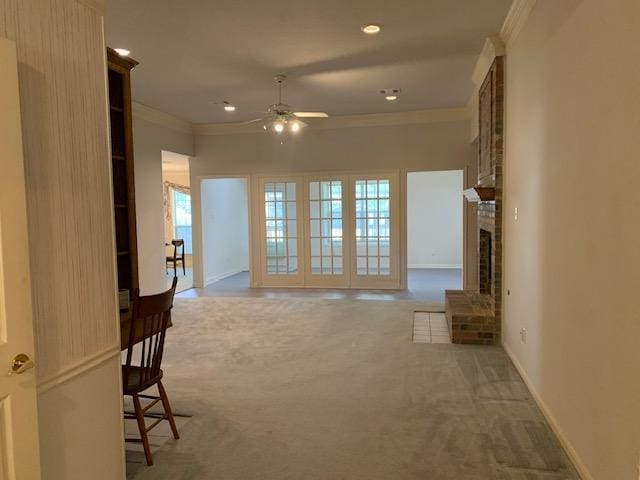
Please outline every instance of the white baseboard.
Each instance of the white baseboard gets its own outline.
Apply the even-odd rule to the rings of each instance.
[[[503,347],[534,398],[538,406],[573,464],[578,472],[582,480],[594,480],[594,479],[566,436],[559,424],[531,381],[526,372],[514,353],[506,343],[503,343]]]
[[[407,268],[412,269],[462,269],[462,264],[409,264]]]
[[[249,270],[247,267],[241,267],[241,268],[226,272],[216,275],[205,278],[204,286],[217,282],[223,279]]]

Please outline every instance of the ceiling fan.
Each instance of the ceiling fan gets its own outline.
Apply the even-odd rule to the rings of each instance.
[[[269,106],[264,117],[259,118],[245,122],[246,124],[258,122],[264,122],[263,127],[266,130],[278,134],[282,134],[287,132],[294,133],[298,132],[307,125],[301,118],[325,118],[329,116],[326,112],[304,112],[294,111],[290,105],[283,103],[282,98],[282,88],[283,84],[286,79],[286,75],[280,74],[275,77],[278,87],[278,102]]]

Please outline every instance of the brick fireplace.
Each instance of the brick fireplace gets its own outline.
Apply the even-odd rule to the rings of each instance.
[[[490,344],[499,343],[501,330],[502,286],[502,172],[503,150],[503,56],[497,56],[494,61],[479,91],[478,181],[475,187],[464,192],[468,201],[478,202],[478,258],[479,290],[446,291],[445,311],[452,337],[453,343]]]
[[[478,257],[479,265],[479,292],[482,294],[491,294],[492,280],[492,233],[484,229],[479,229],[479,253]]]

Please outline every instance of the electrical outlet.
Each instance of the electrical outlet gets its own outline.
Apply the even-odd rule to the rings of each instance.
[[[526,328],[521,328],[520,332],[521,340],[522,343],[526,343],[527,336],[527,332]]]

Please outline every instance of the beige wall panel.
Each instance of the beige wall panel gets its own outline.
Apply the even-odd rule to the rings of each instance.
[[[520,35],[507,45],[504,280],[504,340],[583,473],[583,479],[608,480],[637,480],[640,454],[640,382],[637,369],[640,364],[640,307],[637,300],[640,283],[640,224],[638,220],[640,172],[640,41],[640,3],[636,0],[537,1]],[[520,328],[527,328],[526,344],[521,341]]]
[[[114,293],[114,265],[109,152],[108,148],[104,48],[101,17],[95,10],[72,0],[6,2],[3,9],[6,34],[17,43],[29,222],[34,314],[39,362],[38,376],[41,381],[49,380],[65,369],[86,357],[118,344],[117,316]]]

